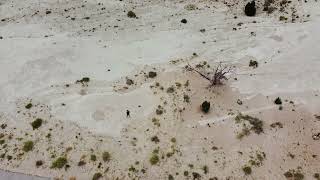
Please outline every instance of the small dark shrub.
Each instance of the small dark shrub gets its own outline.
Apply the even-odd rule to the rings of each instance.
[[[92,154],[90,157],[90,158],[92,161],[96,161],[97,157],[96,159],[96,155]]]
[[[102,176],[102,174],[100,173],[95,173],[93,176],[92,180],[99,180]]]
[[[103,152],[102,156],[103,160],[103,161],[107,162],[105,161],[110,161],[111,157],[111,156],[109,152]]]
[[[279,96],[278,98],[276,98],[274,102],[275,104],[280,105],[282,104],[282,101]]]
[[[151,70],[148,74],[148,77],[151,78],[155,78],[157,75],[157,73],[152,71]]]
[[[38,160],[37,162],[36,160],[36,167],[39,167],[43,165],[43,161],[42,160]]]
[[[255,2],[253,1],[249,2],[248,2],[245,7],[245,14],[248,16],[255,16],[256,12]]]
[[[136,18],[137,17],[135,13],[132,11],[128,11],[127,16],[130,18]]]
[[[32,122],[31,125],[33,129],[34,130],[39,128],[42,124],[43,120],[39,118],[38,118]]]
[[[254,60],[250,60],[249,65],[249,67],[257,68],[258,66],[258,62]]]
[[[27,109],[31,109],[33,105],[31,104],[33,103],[29,103],[24,107]]]
[[[23,151],[28,152],[32,150],[34,146],[34,145],[33,141],[26,141],[25,143],[24,141]]]
[[[202,112],[207,113],[209,112],[210,108],[210,102],[205,101],[201,104],[201,108]]]
[[[252,171],[251,167],[247,166],[243,167],[242,169],[245,174],[245,175],[249,175],[253,172]]]
[[[159,161],[159,156],[157,154],[153,153],[150,159],[149,158],[149,162],[152,164],[150,165],[154,165],[158,163]]]
[[[187,22],[187,20],[186,19],[182,19],[181,22],[182,23],[186,24]]]
[[[64,157],[60,157],[58,158],[54,161],[52,163],[51,168],[56,169],[56,168],[59,169],[63,168],[67,163],[67,159]]]

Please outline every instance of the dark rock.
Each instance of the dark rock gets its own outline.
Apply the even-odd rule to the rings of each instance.
[[[205,113],[208,113],[210,109],[210,102],[204,101],[201,106],[201,110]]]
[[[255,2],[253,1],[249,2],[248,2],[245,7],[245,14],[248,16],[255,16],[256,12]]]
[[[187,20],[186,19],[182,19],[181,22],[182,23],[186,24],[187,22]]]

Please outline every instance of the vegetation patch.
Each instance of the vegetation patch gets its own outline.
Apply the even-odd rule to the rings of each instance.
[[[64,157],[60,157],[58,158],[54,161],[52,163],[51,168],[54,169],[60,169],[64,167],[67,163],[67,159]]]
[[[31,109],[33,105],[31,104],[33,103],[29,103],[24,107],[27,109]]]
[[[149,161],[151,164],[152,165],[156,165],[159,161],[159,157],[157,153],[155,152],[153,152],[151,157],[150,157]]]
[[[201,108],[202,112],[207,113],[209,112],[210,108],[210,102],[206,101],[205,101],[201,104]]]
[[[242,169],[245,175],[250,175],[252,172],[252,170],[250,166],[244,166]]]
[[[99,180],[102,176],[102,174],[100,173],[95,173],[93,176],[92,180]]]
[[[128,11],[127,16],[130,18],[136,18],[137,17],[135,13],[132,11]]]
[[[300,170],[297,170],[292,169],[288,170],[288,171],[284,173],[284,176],[288,179],[298,180],[302,180],[304,179],[304,175],[302,174]]]
[[[257,134],[259,134],[263,132],[263,121],[257,118],[247,115],[242,115],[241,113],[236,116],[235,121],[237,123],[242,123],[243,127],[242,131],[239,135],[238,133],[238,138],[241,139],[241,138],[250,134],[250,131],[254,131]],[[251,127],[246,127],[249,126]],[[247,125],[248,124],[250,125]]]
[[[102,157],[103,161],[106,162],[111,160],[111,154],[108,152],[103,152]]]
[[[153,71],[151,71],[148,73],[148,77],[151,78],[155,78],[157,75],[157,73]]]
[[[33,141],[26,141],[25,143],[24,141],[23,151],[28,152],[32,150],[34,146],[34,145]]]
[[[33,129],[34,130],[39,128],[39,126],[40,128],[43,122],[43,120],[39,118],[38,118],[32,122],[31,125]]]

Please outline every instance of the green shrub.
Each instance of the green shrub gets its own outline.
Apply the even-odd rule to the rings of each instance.
[[[111,156],[109,152],[103,152],[102,156],[103,160],[103,161],[107,162],[105,161],[110,161],[111,157]]]
[[[102,176],[102,174],[100,173],[95,173],[93,176],[92,180],[97,180],[101,178]]]
[[[159,156],[156,154],[154,152],[149,160],[152,166],[153,165],[154,165],[158,163],[159,161]]]
[[[40,127],[41,127],[43,120],[39,118],[38,118],[32,122],[31,125],[33,129],[34,130],[39,128]]]
[[[253,172],[252,171],[251,167],[247,166],[243,167],[242,169],[245,174],[245,175],[249,175]]]
[[[210,102],[206,101],[205,101],[201,104],[201,108],[202,112],[207,113],[209,112],[210,108]]]
[[[24,107],[27,109],[31,109],[33,105],[31,104],[33,103],[29,103]]]
[[[96,155],[92,154],[90,157],[90,158],[92,161],[96,161],[97,157],[96,159]]]
[[[51,168],[56,169],[56,168],[60,169],[64,167],[67,163],[67,159],[64,157],[60,157],[58,158],[54,161],[52,163]]]
[[[34,146],[34,145],[33,141],[26,141],[25,143],[24,141],[23,151],[28,152],[32,150]]]

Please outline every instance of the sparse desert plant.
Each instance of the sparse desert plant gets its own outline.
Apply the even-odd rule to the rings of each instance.
[[[135,13],[132,11],[128,11],[127,16],[130,18],[136,18],[137,17]]]
[[[102,174],[100,173],[95,173],[93,176],[92,180],[99,180],[102,176]]]
[[[28,152],[32,150],[34,146],[34,145],[33,141],[26,141],[25,143],[24,141],[23,151]]]
[[[154,165],[158,163],[159,161],[159,156],[155,153],[153,153],[149,160],[149,163],[150,161],[151,165]]]
[[[205,101],[201,104],[201,108],[202,112],[207,113],[209,112],[210,108],[210,102],[206,101]]]
[[[55,168],[59,169],[63,168],[67,163],[67,159],[64,157],[60,157],[58,158],[54,161],[52,163],[51,168],[53,169],[57,169]]]
[[[31,107],[33,106],[32,103],[28,103],[25,107],[27,109],[33,108]]]
[[[108,152],[103,152],[102,157],[103,161],[105,162],[110,161],[111,157],[110,153]]]
[[[229,73],[233,70],[233,67],[229,66],[222,66],[222,63],[219,63],[219,64],[216,68],[211,71],[213,72],[207,72],[203,73],[198,70],[195,68],[194,68],[188,64],[186,67],[187,70],[193,71],[197,73],[202,77],[210,82],[210,84],[211,88],[213,86],[223,85],[223,81],[228,80],[227,75]]]
[[[34,130],[39,128],[42,124],[43,120],[39,118],[38,118],[32,122],[31,125],[33,129]]]
[[[246,166],[242,168],[242,169],[245,174],[246,175],[250,175],[252,172],[252,170],[250,166]]]
[[[92,161],[96,161],[97,157],[96,159],[96,155],[92,154],[90,157],[91,162]]]

